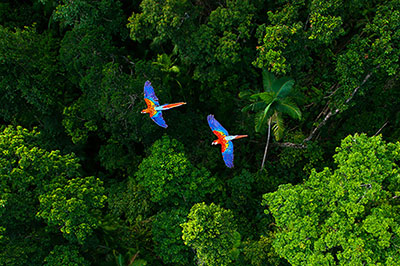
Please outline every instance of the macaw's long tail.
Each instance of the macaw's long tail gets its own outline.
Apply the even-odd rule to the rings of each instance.
[[[235,139],[244,138],[244,137],[248,137],[248,135],[237,135],[233,138]]]
[[[179,102],[177,103],[169,104],[165,104],[161,106],[160,105],[160,110],[162,111],[177,107],[183,105],[187,103],[185,102]]]

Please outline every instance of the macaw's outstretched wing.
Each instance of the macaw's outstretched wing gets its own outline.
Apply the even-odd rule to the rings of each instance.
[[[227,131],[214,117],[214,115],[211,115],[211,114],[207,116],[208,123],[210,127],[213,132],[218,138],[223,137],[225,137],[229,135]]]
[[[225,149],[222,153],[223,158],[225,163],[227,167],[232,168],[234,166],[233,163],[234,158],[233,149],[233,145],[232,141],[228,141],[226,145]],[[223,151],[223,148],[222,149]]]
[[[144,90],[144,98],[149,100],[154,103],[155,106],[159,106],[159,101],[156,95],[155,94],[154,89],[151,85],[151,83],[150,81],[146,81],[145,83]]]
[[[160,126],[164,128],[167,128],[168,127],[164,119],[163,118],[162,113],[161,111],[157,111],[153,116],[150,116],[153,121]]]

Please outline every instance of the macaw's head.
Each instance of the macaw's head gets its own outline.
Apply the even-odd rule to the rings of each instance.
[[[146,109],[143,109],[141,112],[142,114],[150,112]]]
[[[219,144],[218,140],[214,140],[212,143],[212,145],[218,145]]]

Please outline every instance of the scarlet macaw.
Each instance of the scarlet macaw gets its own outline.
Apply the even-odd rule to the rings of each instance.
[[[159,101],[155,94],[154,89],[151,85],[151,81],[147,81],[145,82],[144,91],[144,99],[147,105],[147,108],[142,110],[141,113],[149,113],[151,119],[158,125],[164,128],[168,127],[165,121],[162,116],[162,111],[177,107],[181,105],[186,104],[186,102],[182,102],[170,104],[165,104],[160,106]]]
[[[218,138],[218,139],[213,141],[212,144],[213,145],[221,144],[221,150],[224,161],[227,167],[231,168],[234,166],[233,163],[234,156],[233,153],[233,144],[231,140],[240,138],[247,137],[247,135],[229,135],[229,134],[225,128],[214,118],[214,115],[208,115],[207,119],[210,127],[213,132]]]

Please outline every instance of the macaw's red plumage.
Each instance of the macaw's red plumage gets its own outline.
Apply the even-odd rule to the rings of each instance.
[[[168,127],[162,115],[162,111],[166,110],[186,104],[185,102],[182,102],[170,104],[165,104],[160,106],[159,101],[155,93],[150,81],[146,81],[145,83],[144,90],[144,99],[146,103],[147,107],[146,109],[143,109],[141,113],[149,113],[151,119],[158,125],[162,127],[166,128]]]
[[[231,168],[234,166],[233,163],[234,156],[233,153],[233,144],[231,140],[240,138],[247,137],[247,135],[229,135],[229,134],[225,128],[214,118],[214,115],[208,115],[207,120],[210,127],[213,132],[218,138],[218,139],[212,142],[212,146],[213,145],[221,144],[221,150],[224,161],[227,167]]]

